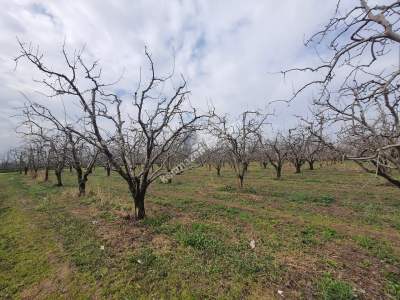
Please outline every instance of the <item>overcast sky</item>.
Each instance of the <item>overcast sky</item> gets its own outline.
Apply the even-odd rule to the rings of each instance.
[[[337,0],[256,0],[252,1],[214,0],[191,1],[187,0],[99,1],[95,0],[21,1],[0,0],[1,7],[0,14],[0,153],[15,144],[17,139],[14,129],[16,121],[9,116],[15,114],[14,108],[23,102],[21,91],[36,98],[41,97],[35,92],[41,88],[31,80],[41,76],[23,64],[16,69],[13,59],[18,53],[17,39],[39,45],[52,65],[61,66],[62,59],[60,49],[64,41],[71,51],[86,44],[86,52],[91,57],[99,59],[106,78],[113,81],[123,73],[123,78],[117,87],[123,92],[135,89],[139,67],[146,67],[143,53],[145,44],[149,48],[158,68],[162,70],[169,70],[175,57],[176,73],[182,73],[188,81],[193,105],[203,107],[210,101],[218,111],[236,115],[245,109],[264,109],[270,101],[290,96],[293,86],[306,79],[304,74],[295,75],[285,80],[280,75],[272,74],[288,67],[309,65],[316,62],[316,54],[303,46],[304,40],[326,23],[333,12]],[[289,127],[294,123],[293,114],[306,114],[310,95],[298,99],[288,108],[281,104],[275,107],[278,116],[273,121],[275,127]]]

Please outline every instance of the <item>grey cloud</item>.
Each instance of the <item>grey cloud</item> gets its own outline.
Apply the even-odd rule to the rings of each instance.
[[[144,45],[148,46],[159,69],[163,72],[170,71],[174,54],[176,73],[184,74],[192,91],[192,104],[205,108],[210,98],[218,110],[235,114],[246,108],[264,108],[270,100],[286,96],[292,87],[292,80],[305,80],[304,75],[291,78],[285,82],[280,77],[269,73],[294,65],[306,65],[315,61],[315,55],[305,50],[302,43],[304,38],[319,28],[327,19],[334,8],[335,1],[308,0],[304,1],[283,0],[249,1],[182,1],[166,0],[127,1],[68,0],[60,1],[45,0],[40,2],[27,0],[23,1],[3,1],[4,7],[0,13],[0,90],[1,120],[0,135],[5,142],[0,143],[0,153],[17,141],[13,132],[14,121],[8,121],[7,114],[15,104],[23,101],[18,90],[41,99],[35,92],[41,88],[31,80],[39,75],[27,65],[22,65],[13,73],[14,65],[12,59],[18,52],[16,35],[22,40],[38,44],[45,53],[47,61],[56,68],[63,68],[60,48],[65,39],[70,50],[86,45],[87,57],[100,59],[106,81],[112,81],[124,74],[123,78],[116,86],[117,91],[128,96],[138,82],[139,67],[147,67],[143,54]],[[284,126],[293,121],[292,113],[306,113],[307,95],[289,108],[276,108],[288,117],[276,119],[276,126]]]

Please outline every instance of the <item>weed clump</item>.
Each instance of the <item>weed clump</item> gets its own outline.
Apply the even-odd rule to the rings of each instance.
[[[237,189],[234,187],[230,185],[225,185],[223,186],[218,189],[219,191],[228,192],[235,192]]]
[[[343,281],[333,278],[333,276],[329,274],[325,274],[319,281],[317,284],[320,298],[326,300],[349,300],[356,299],[356,296],[353,294],[353,290],[351,285]]]

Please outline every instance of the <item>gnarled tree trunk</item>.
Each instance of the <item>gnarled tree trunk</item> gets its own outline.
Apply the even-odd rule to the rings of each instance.
[[[145,202],[146,187],[142,186],[141,186],[138,182],[136,186],[132,183],[128,183],[129,185],[129,189],[133,199],[134,203],[134,217],[138,220],[144,219],[146,215],[144,200]]]
[[[216,166],[217,174],[217,176],[221,176],[221,166]]]
[[[84,196],[86,192],[86,185],[87,179],[83,179],[83,177],[79,182],[79,186],[78,184],[79,190],[79,197]]]
[[[280,165],[276,166],[275,165],[276,174],[276,178],[279,179],[281,178],[282,174],[282,166]]]
[[[240,188],[243,188],[244,184],[244,175],[238,175],[238,184]]]
[[[293,163],[295,167],[295,174],[300,174],[301,172],[301,168],[303,164],[299,161],[294,161],[294,163]]]
[[[56,177],[57,181],[56,186],[60,186],[59,187],[63,186],[62,179],[62,170],[56,169],[55,172]]]
[[[46,166],[45,171],[44,182],[47,182],[49,178],[49,168],[47,167]]]

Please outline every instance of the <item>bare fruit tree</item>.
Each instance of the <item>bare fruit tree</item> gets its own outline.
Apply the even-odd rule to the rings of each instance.
[[[314,170],[315,168],[315,163],[321,158],[321,154],[324,150],[324,146],[322,142],[318,139],[315,138],[312,134],[308,133],[306,138],[305,147],[305,151],[304,156],[306,161],[307,161],[309,168],[309,170]]]
[[[261,168],[265,169],[267,168],[269,159],[268,160],[267,150],[265,147],[259,146],[255,154],[254,155],[254,159],[259,162]]]
[[[282,170],[285,163],[288,160],[289,152],[285,139],[281,133],[277,133],[274,138],[270,139],[264,139],[260,133],[259,138],[263,149],[265,149],[265,155],[267,156],[270,163],[276,171],[276,178],[279,179],[282,177]]]
[[[146,49],[145,54],[150,70],[141,78],[137,87],[132,93],[132,97],[127,99],[115,92],[114,85],[102,83],[100,68],[97,61],[87,64],[82,51],[75,52],[71,57],[63,46],[62,53],[66,69],[56,70],[47,65],[43,56],[39,51],[24,43],[20,43],[20,54],[16,57],[17,62],[23,60],[33,65],[43,76],[41,82],[48,91],[48,97],[60,96],[64,97],[70,107],[76,104],[80,109],[80,119],[69,122],[68,129],[74,134],[97,148],[105,157],[115,171],[126,181],[134,203],[136,219],[141,219],[145,218],[145,196],[150,184],[166,173],[165,164],[176,144],[181,142],[183,137],[199,129],[199,123],[207,114],[200,114],[190,104],[188,96],[189,92],[183,76],[177,85],[174,81],[172,75],[160,76],[156,73],[154,64],[150,54]]]
[[[31,124],[31,127],[37,127],[36,135],[47,141],[49,147],[44,147],[41,154],[44,156],[45,182],[48,178],[48,172],[52,158],[54,159],[54,154],[60,153],[65,155],[62,164],[63,168],[67,163],[76,170],[79,196],[85,195],[86,188],[86,184],[96,162],[98,152],[97,148],[88,143],[82,138],[73,133],[63,121],[55,116],[47,107],[38,103],[27,101],[24,106],[23,113],[25,120],[24,124]],[[58,147],[65,147],[65,149],[56,149],[54,143],[51,138],[45,135],[45,125],[52,132],[58,132],[55,136],[57,138],[61,137],[65,142]],[[57,174],[61,172],[56,170],[56,174],[60,185],[62,185],[60,175]],[[30,134],[34,134],[32,128]],[[56,166],[61,164],[57,163]]]
[[[226,145],[226,149],[234,169],[238,182],[239,187],[242,188],[244,183],[244,179],[253,155],[257,149],[259,141],[259,132],[266,122],[268,115],[255,111],[245,111],[240,115],[239,120],[235,123],[229,123],[227,116],[219,116],[214,114],[209,123],[210,132]]]
[[[191,169],[196,166],[193,163],[193,155],[198,151],[197,147],[194,147],[195,141],[195,132],[188,131],[186,135],[182,135],[180,138],[176,140],[174,144],[166,154],[160,157],[159,162],[153,165],[152,169],[154,170],[155,166],[159,166],[162,161],[167,173],[164,177],[164,174],[160,179],[162,183],[171,183],[174,176],[183,174],[187,170]]]
[[[42,151],[43,145],[42,141],[34,140],[30,140],[28,143],[27,149],[28,171],[29,169],[32,177],[33,178],[37,178],[39,169],[40,167],[40,159]]]
[[[297,174],[301,173],[301,167],[305,164],[306,160],[307,132],[299,126],[295,129],[290,129],[285,139],[288,151],[288,158],[295,168],[295,173]]]
[[[213,166],[217,172],[217,176],[221,176],[221,170],[225,163],[227,159],[227,156],[228,152],[226,147],[223,141],[221,140],[217,140],[215,144],[209,146],[205,143],[202,144],[202,148],[204,149],[201,157],[210,167]]]
[[[35,112],[34,107],[36,106],[26,104],[22,110],[21,115],[22,120],[19,128],[19,132],[31,140],[35,147],[35,151],[31,150],[31,159],[36,178],[39,167],[45,167],[45,182],[48,178],[48,172],[51,165],[54,169],[57,181],[56,186],[63,186],[62,177],[62,173],[67,161],[67,149],[68,141],[65,133],[58,131],[55,127],[45,126],[49,123],[44,123]]]
[[[344,8],[344,1],[338,1],[334,15],[323,29],[312,36],[306,45],[315,47],[328,46],[327,56],[322,55],[322,62],[319,66],[304,68],[294,68],[284,72],[298,71],[319,73],[320,78],[309,82],[298,89],[294,96],[295,97],[311,86],[316,86],[320,94],[314,99],[315,123],[319,125],[322,118],[325,125],[331,125],[339,129],[336,136],[352,147],[346,147],[350,152],[344,153],[345,157],[358,163],[365,171],[376,173],[400,188],[400,182],[391,170],[400,170],[400,139],[399,99],[400,70],[398,61],[398,49],[400,45],[400,34],[398,30],[398,23],[400,19],[400,1],[390,1],[380,5],[371,5],[365,0],[360,0],[357,5],[349,9]],[[319,128],[314,128],[316,135],[320,134]]]
[[[26,154],[25,150],[21,147],[17,148],[13,148],[8,151],[5,157],[4,163],[7,165],[8,161],[11,160],[13,161],[12,166],[13,168],[18,170],[19,174],[22,174],[23,170],[26,170],[26,174],[27,172],[26,165],[27,167],[26,158]]]
[[[89,175],[92,174],[94,168],[96,163],[99,152],[97,148],[90,144],[89,144],[81,138],[72,133],[69,129],[66,132],[69,144],[69,151],[73,168],[75,169],[77,178],[79,192],[79,196],[84,196],[86,193],[86,186],[88,179]]]

